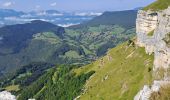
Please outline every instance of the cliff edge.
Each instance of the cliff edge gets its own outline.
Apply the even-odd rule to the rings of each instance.
[[[137,17],[136,24],[137,40],[136,44],[140,47],[145,47],[145,50],[147,54],[154,54],[153,74],[154,80],[153,84],[152,86],[146,85],[144,87],[135,97],[134,100],[150,100],[151,97],[152,99],[153,94],[156,93],[160,92],[160,89],[163,88],[168,87],[170,84],[170,45],[169,47],[170,41],[170,7],[166,8],[168,9],[156,11],[152,10],[144,11],[146,10],[140,10]]]

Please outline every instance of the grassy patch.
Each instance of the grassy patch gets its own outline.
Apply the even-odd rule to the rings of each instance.
[[[94,70],[95,74],[86,82],[85,89],[85,93],[81,96],[80,100],[113,100],[113,98],[116,100],[132,100],[139,90],[146,84],[151,84],[152,82],[152,76],[153,56],[146,55],[144,48],[140,48],[133,46],[128,46],[127,43],[123,43],[125,44],[120,45],[115,48],[110,50],[107,54],[107,55],[101,58],[95,62],[86,66],[80,68],[75,70],[75,71],[78,75],[82,73],[86,73],[91,71]]]
[[[157,1],[151,4],[144,8],[142,9],[145,10],[154,10],[154,11],[167,9],[168,7],[169,5],[170,7],[170,0],[157,0]]]
[[[34,38],[34,39],[47,41],[53,44],[55,44],[59,42],[60,42],[60,38],[55,34],[52,32],[44,32],[42,33],[38,33],[33,36]]]
[[[19,90],[19,85],[10,85],[12,86],[7,86],[5,89],[5,90],[10,91],[19,91],[20,89]]]
[[[17,78],[23,78],[21,77],[31,76],[33,74],[31,72],[27,72],[27,73],[20,74]]]
[[[71,51],[69,51],[65,53],[65,57],[72,58],[81,58],[81,56],[75,51],[69,50]]]
[[[154,30],[150,31],[147,35],[149,36],[153,36],[154,34]]]

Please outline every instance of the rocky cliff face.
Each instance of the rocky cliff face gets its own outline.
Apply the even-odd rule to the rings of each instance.
[[[9,92],[5,91],[1,92],[0,93],[0,100],[16,100],[16,97]]]
[[[137,42],[138,46],[143,47],[145,47],[146,53],[150,54],[154,53],[155,58],[154,63],[154,70],[160,69],[161,68],[166,69],[170,68],[170,49],[167,45],[167,44],[164,39],[166,36],[166,35],[170,33],[170,6],[169,8],[163,11],[155,12],[149,11],[147,12],[143,11],[139,11],[139,12],[136,24],[137,24]],[[152,36],[148,36],[148,33],[154,30],[154,34]]]
[[[155,80],[154,83],[156,82],[156,86],[155,84],[153,84],[150,89],[149,86],[144,86],[143,90],[140,91],[135,98],[135,100],[149,100],[149,98],[152,92],[155,92],[155,88],[158,92],[159,91],[159,88],[163,85],[169,84],[170,82],[170,49],[168,45],[167,45],[169,41],[170,37],[170,35],[168,35],[170,32],[170,6],[168,9],[161,11],[144,11],[142,10],[138,12],[138,17],[136,22],[137,34],[137,45],[141,47],[145,47],[146,53],[151,54],[153,53],[154,55],[153,78],[154,77]],[[168,41],[165,40],[165,38],[168,38]],[[153,33],[151,36],[150,33],[153,32]],[[157,87],[158,89],[156,89]]]

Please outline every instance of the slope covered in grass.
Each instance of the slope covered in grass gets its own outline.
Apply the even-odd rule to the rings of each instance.
[[[152,78],[152,74],[151,76],[152,71],[153,57],[152,55],[150,56],[146,54],[144,48],[141,48],[133,46],[128,46],[127,44],[129,43],[125,43],[121,45],[120,45],[115,48],[111,49],[107,54],[107,55],[93,63],[75,70],[75,71],[78,75],[82,73],[86,73],[91,71],[95,71],[95,73],[86,83],[84,91],[80,97],[80,100],[127,100],[132,100],[133,98],[142,87],[146,84],[151,84]]]
[[[170,7],[170,0],[157,0],[157,1],[151,4],[144,8],[144,10],[163,10],[168,8],[169,5]]]

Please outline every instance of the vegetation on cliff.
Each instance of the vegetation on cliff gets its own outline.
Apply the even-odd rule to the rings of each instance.
[[[167,33],[164,39],[163,39],[165,42],[168,48],[169,46],[170,48],[170,33]]]
[[[154,35],[154,31],[156,30],[154,30],[150,31],[147,35],[149,36],[153,36]]]
[[[150,100],[170,100],[170,95],[169,97],[170,91],[170,86],[169,85],[165,85],[160,88],[159,92],[153,92],[151,95]]]
[[[168,7],[169,5],[170,7],[170,0],[157,0],[157,1],[149,5],[142,9],[145,10],[154,10],[154,11],[167,9]]]

